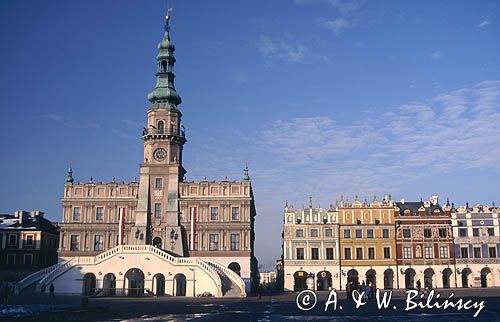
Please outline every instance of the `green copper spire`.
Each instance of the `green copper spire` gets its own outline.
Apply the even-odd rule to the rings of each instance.
[[[249,181],[250,179],[249,174],[248,165],[245,165],[243,179],[243,181]]]
[[[73,172],[71,166],[70,166],[68,170],[66,181],[66,183],[72,183],[74,182],[73,175],[72,177]]]
[[[157,62],[156,85],[153,91],[149,93],[147,98],[155,107],[162,108],[176,108],[181,103],[181,99],[176,90],[174,84],[174,69],[175,59],[174,55],[175,47],[171,41],[169,33],[170,29],[169,23],[170,19],[169,14],[165,17],[166,19],[165,32],[162,40],[158,45],[159,51],[157,57]],[[172,12],[171,7],[167,12]]]

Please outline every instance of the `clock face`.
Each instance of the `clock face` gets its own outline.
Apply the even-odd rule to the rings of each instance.
[[[157,161],[161,161],[165,160],[167,155],[165,150],[161,148],[159,148],[155,150],[153,156]]]

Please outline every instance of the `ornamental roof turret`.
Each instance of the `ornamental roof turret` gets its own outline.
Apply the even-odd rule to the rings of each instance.
[[[71,183],[71,185],[74,181],[73,176],[73,172],[71,166],[70,166],[67,173],[66,183]]]
[[[166,19],[165,32],[162,40],[158,45],[159,51],[157,57],[157,63],[156,84],[154,90],[148,94],[147,98],[153,105],[153,107],[160,108],[176,108],[181,103],[181,99],[176,90],[174,84],[174,69],[175,59],[174,55],[175,47],[170,38],[170,29],[169,22],[171,17],[167,14]],[[167,12],[172,12],[171,7]]]

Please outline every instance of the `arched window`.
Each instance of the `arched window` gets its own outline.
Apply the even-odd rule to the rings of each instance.
[[[418,245],[416,247],[416,256],[417,258],[421,258],[422,256],[422,252],[421,247],[422,246]]]
[[[161,72],[167,72],[167,67],[168,65],[166,61],[162,61],[161,64]]]
[[[159,134],[163,134],[164,132],[164,122],[162,121],[158,121],[157,125],[157,129]]]

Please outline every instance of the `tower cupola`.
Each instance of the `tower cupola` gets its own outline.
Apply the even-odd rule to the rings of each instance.
[[[154,90],[148,94],[147,98],[153,105],[153,107],[160,108],[176,108],[181,103],[181,99],[174,86],[174,77],[175,79],[174,71],[175,59],[174,55],[175,47],[170,38],[170,15],[166,15],[165,33],[161,41],[158,45],[159,51],[157,57],[157,63],[156,84]]]

